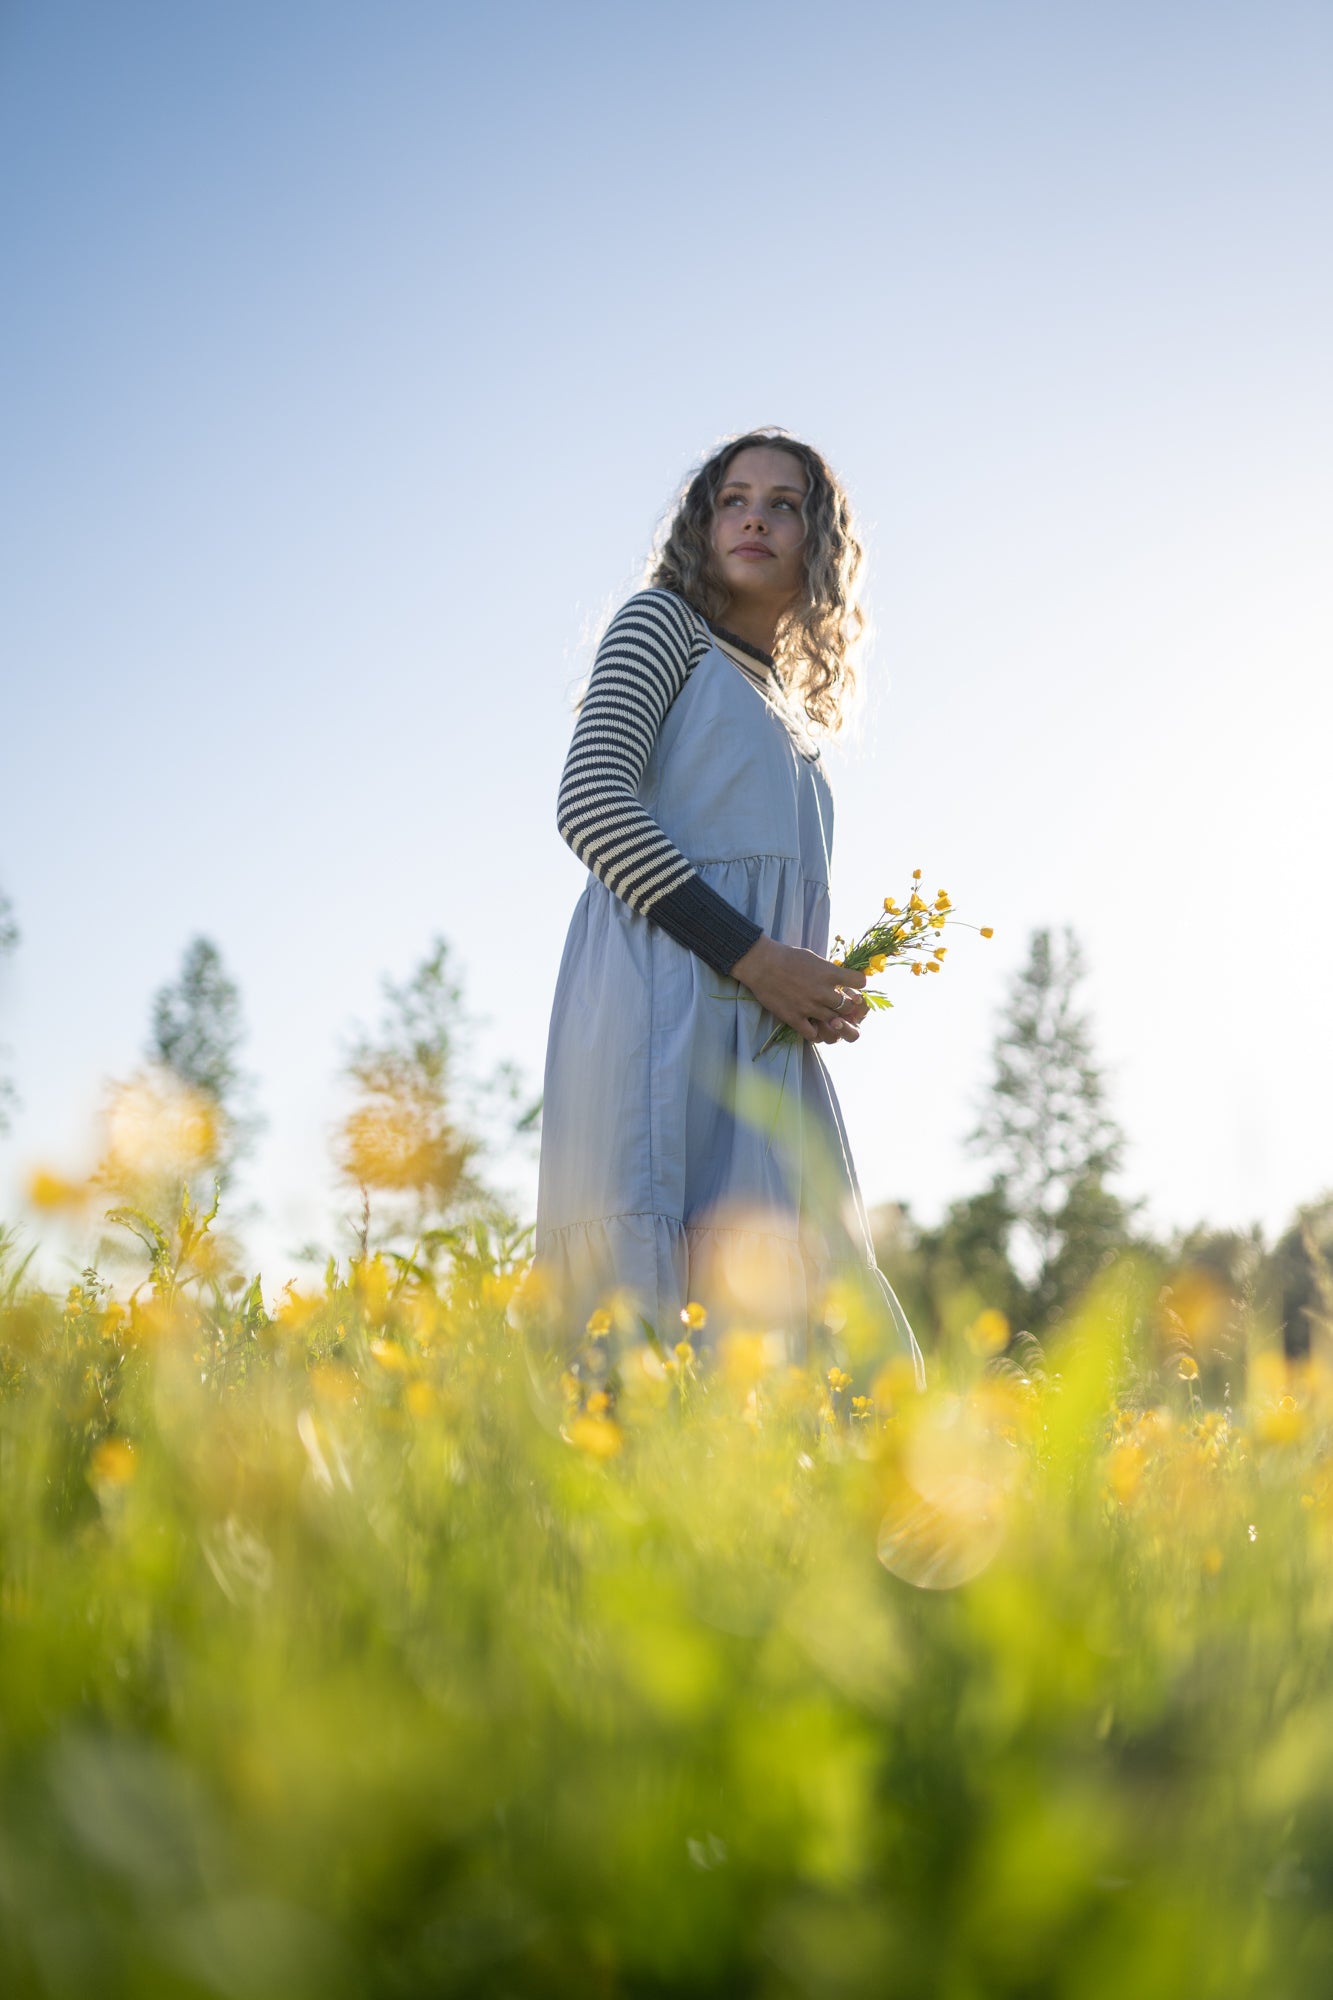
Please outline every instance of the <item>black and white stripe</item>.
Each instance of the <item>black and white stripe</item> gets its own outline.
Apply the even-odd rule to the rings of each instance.
[[[702,620],[674,593],[654,588],[637,593],[615,614],[600,645],[562,775],[557,810],[558,831],[584,863],[612,891],[719,972],[726,972],[763,932],[710,888],[643,806],[636,793],[662,721],[689,674],[714,642]]]

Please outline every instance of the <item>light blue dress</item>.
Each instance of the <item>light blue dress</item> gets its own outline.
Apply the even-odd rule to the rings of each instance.
[[[803,1357],[811,1332],[853,1310],[879,1321],[884,1351],[906,1353],[923,1380],[920,1352],[897,1299],[879,1271],[834,1089],[815,1046],[760,1051],[777,1024],[739,983],[716,972],[591,875],[572,917],[557,982],[547,1050],[536,1240],[537,1267],[559,1295],[571,1334],[614,1296],[673,1342],[689,1300],[708,1308],[710,1335],[733,1325],[782,1336],[793,1359]],[[710,886],[777,941],[828,952],[832,795],[816,748],[715,644],[697,663],[663,720],[638,791],[643,805]]]

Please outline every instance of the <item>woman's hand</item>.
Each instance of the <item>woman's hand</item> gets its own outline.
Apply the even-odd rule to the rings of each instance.
[[[866,974],[836,964],[804,948],[784,945],[762,935],[732,967],[730,976],[740,981],[769,1012],[807,1041],[830,1043],[859,1040],[857,1025],[870,1011],[855,990],[866,985]]]

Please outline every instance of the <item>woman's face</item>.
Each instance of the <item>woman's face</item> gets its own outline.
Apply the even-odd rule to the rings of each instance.
[[[780,610],[799,594],[804,584],[804,548],[806,531],[801,509],[807,486],[806,469],[799,458],[775,445],[745,448],[732,460],[716,499],[710,538],[716,572],[735,600]]]

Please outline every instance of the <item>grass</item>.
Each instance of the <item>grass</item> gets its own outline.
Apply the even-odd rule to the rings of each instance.
[[[0,1983],[7,1996],[670,1995],[1060,1995],[1092,2000],[1319,1994],[1333,1978],[1333,1490],[1326,1457],[1333,1393],[1322,1365],[1285,1363],[1254,1325],[1222,1355],[1158,1307],[1159,1271],[1122,1263],[1046,1352],[977,1321],[933,1353],[925,1397],[846,1330],[839,1352],[799,1371],[777,1366],[759,1336],[693,1331],[675,1354],[621,1341],[613,1326],[558,1354],[515,1325],[521,1242],[460,1234],[434,1272],[367,1256],[270,1316],[256,1288],[189,1285],[162,1262],[130,1311],[92,1277],[61,1301],[15,1277],[0,1316]]]

